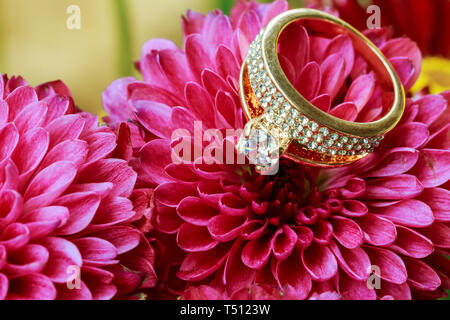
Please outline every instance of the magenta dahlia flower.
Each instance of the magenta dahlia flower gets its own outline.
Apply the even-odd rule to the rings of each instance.
[[[194,121],[201,121],[204,129],[243,128],[243,117],[239,101],[238,75],[249,46],[262,27],[275,16],[289,8],[287,2],[281,0],[265,5],[250,1],[238,1],[229,18],[218,11],[205,15],[189,12],[183,22],[185,37],[183,50],[169,40],[155,39],[145,45],[139,66],[144,78],[142,82],[130,78],[118,80],[109,87],[104,96],[105,107],[109,113],[108,122],[115,127],[122,121],[129,121],[136,156],[131,162],[138,173],[138,186],[155,190],[150,207],[156,230],[154,236],[165,250],[157,266],[160,290],[174,297],[212,299],[262,298],[317,299],[321,298],[364,299],[403,299],[440,297],[449,286],[449,261],[445,256],[450,246],[450,194],[449,107],[450,94],[410,98],[401,124],[385,138],[378,151],[356,165],[338,169],[318,170],[282,160],[277,176],[260,176],[250,165],[221,165],[204,156],[191,163],[173,163],[170,157],[178,141],[172,141],[172,130],[183,128],[193,133]],[[344,35],[329,39],[312,36],[299,24],[292,24],[280,38],[280,56],[285,72],[300,92],[318,107],[336,116],[353,121],[372,121],[382,114],[382,94],[369,67],[355,52],[351,41]],[[407,90],[412,86],[420,73],[421,55],[417,46],[407,38],[390,39],[382,30],[366,33],[379,47],[397,70]],[[375,290],[367,286],[374,266],[380,269],[381,286]]]
[[[126,295],[140,287],[149,288],[156,283],[154,268],[154,251],[142,233],[130,224],[145,213],[141,210],[135,210],[130,195],[138,205],[142,196],[133,191],[137,175],[120,156],[124,155],[120,148],[116,148],[116,134],[108,128],[99,126],[96,117],[76,111],[70,92],[62,82],[47,83],[33,89],[20,77],[8,78],[0,75],[0,299],[110,299],[116,296]]]

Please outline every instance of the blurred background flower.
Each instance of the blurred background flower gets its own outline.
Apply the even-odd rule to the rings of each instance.
[[[0,0],[0,73],[20,74],[27,78],[33,85],[53,79],[63,79],[70,86],[75,99],[83,110],[99,114],[102,113],[101,93],[113,80],[123,76],[132,75],[136,76],[133,61],[138,60],[141,48],[145,41],[152,38],[170,38],[180,45],[182,37],[179,17],[189,9],[204,12],[219,8],[226,12],[233,6],[235,0],[95,0],[41,0],[37,1],[23,0]],[[78,5],[81,10],[81,30],[69,30],[66,26],[66,22],[70,15],[65,12],[70,5]],[[301,6],[303,0],[294,0],[295,6]]]

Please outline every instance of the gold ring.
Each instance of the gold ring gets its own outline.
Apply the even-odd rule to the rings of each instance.
[[[242,66],[240,80],[240,92],[244,113],[248,121],[243,134],[237,145],[237,150],[245,155],[261,170],[267,169],[277,162],[280,156],[308,165],[322,167],[334,167],[352,163],[365,157],[379,145],[385,134],[394,128],[402,117],[405,107],[405,93],[398,75],[381,51],[367,38],[352,26],[340,19],[324,12],[312,9],[298,9],[285,12],[276,17],[263,29],[250,46],[249,53]],[[343,120],[326,113],[313,105],[296,90],[283,71],[278,56],[277,45],[282,32],[289,24],[302,19],[302,24],[312,34],[318,36],[334,36],[340,34],[346,34],[352,39],[355,49],[371,66],[376,73],[378,82],[384,91],[391,93],[393,103],[391,109],[382,119],[369,123],[360,123]]]

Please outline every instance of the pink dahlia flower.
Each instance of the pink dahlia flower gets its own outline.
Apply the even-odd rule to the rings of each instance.
[[[153,270],[154,256],[153,249],[140,231],[128,224],[140,218],[141,211],[135,211],[131,199],[137,174],[128,166],[127,161],[117,158],[121,153],[116,146],[116,134],[106,127],[98,127],[97,118],[85,113],[76,112],[69,90],[62,82],[46,83],[34,89],[21,78],[0,76],[0,299],[109,299],[132,292],[139,287],[151,287],[157,281]]]
[[[376,153],[355,165],[340,169],[326,170],[313,169],[284,160],[277,175],[260,177],[251,166],[211,164],[206,156],[191,163],[174,164],[170,157],[178,141],[170,139],[174,129],[184,128],[193,133],[194,121],[201,121],[204,129],[242,128],[243,120],[238,91],[238,75],[250,44],[265,23],[289,8],[285,0],[263,5],[252,1],[239,1],[229,17],[217,11],[206,15],[190,12],[183,21],[185,37],[183,50],[168,40],[154,39],[145,44],[139,67],[144,77],[143,83],[130,78],[118,80],[105,92],[104,101],[112,126],[131,119],[133,142],[137,157],[131,161],[138,174],[138,186],[155,189],[150,207],[157,231],[155,236],[164,249],[157,268],[160,280],[159,288],[172,295],[187,298],[257,298],[285,296],[291,299],[310,299],[339,297],[345,299],[403,299],[440,297],[449,285],[449,261],[444,257],[450,246],[450,201],[448,180],[450,176],[449,125],[449,94],[410,98],[401,124],[387,136]],[[311,36],[299,24],[292,24],[280,38],[280,58],[286,73],[301,93],[320,108],[347,120],[373,121],[385,112],[382,107],[383,96],[369,67],[355,52],[351,41],[343,35],[328,39]],[[366,33],[381,49],[397,70],[407,90],[413,85],[420,72],[421,56],[417,45],[405,38],[390,39],[382,30]],[[377,290],[369,289],[372,266],[378,266],[382,285]]]

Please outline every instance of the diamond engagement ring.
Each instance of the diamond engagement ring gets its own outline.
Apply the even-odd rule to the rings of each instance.
[[[405,106],[405,93],[400,80],[390,63],[373,43],[349,24],[329,14],[314,9],[296,9],[284,13],[276,17],[263,29],[250,46],[250,50],[241,70],[240,85],[240,93],[245,116],[248,122],[237,144],[237,150],[247,156],[251,163],[256,165],[259,171],[269,170],[277,165],[280,157],[284,157],[302,164],[318,167],[334,167],[350,164],[365,157],[376,149],[386,133],[393,129],[402,117]],[[312,104],[298,92],[282,70],[277,51],[280,34],[291,22],[300,22],[314,36],[331,37],[341,34],[347,34],[353,42],[355,50],[374,70],[378,83],[392,102],[389,112],[379,120],[368,123],[351,122],[337,118],[321,110]]]

